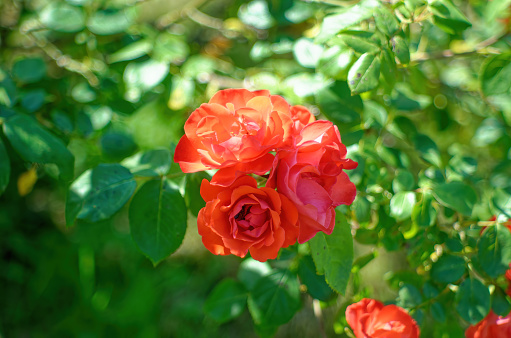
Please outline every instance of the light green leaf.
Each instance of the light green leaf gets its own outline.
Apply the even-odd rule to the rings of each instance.
[[[361,56],[350,69],[348,76],[348,83],[353,96],[354,95],[369,91],[377,87],[379,82],[380,66],[380,58],[372,54],[366,53]]]
[[[496,226],[487,228],[479,239],[477,245],[478,252],[477,253],[477,257],[482,268],[490,277],[495,278],[504,274],[509,269],[509,265],[511,261],[511,233],[507,227],[498,223]]]
[[[366,53],[370,53],[375,54],[379,52],[381,47],[373,38],[373,34],[369,32],[359,31],[354,31],[342,35],[337,39],[357,53],[363,54]]]
[[[69,190],[66,202],[66,222],[68,226],[72,225],[76,218],[91,222],[95,222],[109,218],[125,205],[132,195],[136,187],[136,183],[131,173],[125,168],[118,164],[101,164],[93,169],[87,170],[72,183]]]
[[[130,228],[133,239],[141,251],[156,265],[162,260],[178,249],[184,238],[187,226],[187,209],[183,198],[179,192],[179,190],[172,186],[166,178],[158,180],[152,180],[145,183],[135,194],[130,204],[129,213]]]
[[[401,169],[396,172],[396,175],[392,183],[392,185],[394,192],[405,191],[411,191],[415,186],[415,180],[412,173],[406,170],[401,170]]]
[[[254,0],[245,5],[241,6],[238,12],[238,16],[243,23],[254,27],[258,29],[267,29],[271,27],[275,24],[275,20],[271,15],[269,11],[267,2],[260,0]]]
[[[308,242],[311,250],[311,254],[314,260],[318,274],[325,274],[325,279],[332,289],[341,294],[345,294],[346,288],[350,277],[353,260],[353,241],[350,227],[343,214],[337,211],[336,214],[336,223],[333,231],[331,235],[326,235],[322,232],[318,232],[315,237]]]
[[[450,34],[455,34],[460,32],[471,26],[471,24],[463,13],[449,0],[434,0],[429,2],[429,7],[431,11],[434,15],[434,21],[435,25],[439,27],[445,31]]]
[[[134,12],[129,10],[122,10],[118,11],[112,10],[104,10],[100,11],[94,12],[87,22],[87,28],[93,33],[99,35],[110,35],[120,33],[126,31],[132,24],[134,20]]]
[[[412,211],[412,218],[413,222],[419,226],[425,227],[428,226],[433,225],[436,219],[437,214],[436,209],[432,205],[433,196],[429,193],[424,193],[422,201],[415,205]]]
[[[120,49],[114,53],[109,56],[108,59],[109,63],[115,63],[117,62],[133,60],[145,55],[151,51],[153,47],[151,41],[147,40],[141,40],[132,43]]]
[[[381,6],[382,7],[377,7],[374,13],[374,17],[377,28],[382,32],[388,36],[392,36],[400,29],[399,24],[395,16],[387,7]]]
[[[394,36],[391,40],[392,50],[401,64],[408,64],[410,61],[410,53],[408,44],[405,39],[399,36]]]
[[[473,188],[469,186],[462,182],[452,182],[446,183],[439,184],[433,189],[433,193],[438,201],[445,206],[453,209],[467,216],[470,216],[474,205],[477,201],[477,196]]]
[[[40,21],[48,28],[55,31],[69,33],[81,31],[85,26],[85,17],[82,9],[62,2],[50,2],[49,5],[44,8],[40,14]]]
[[[414,206],[416,201],[416,197],[414,192],[400,191],[392,197],[390,204],[391,215],[397,219],[395,220],[401,221],[406,219],[410,217]]]
[[[122,161],[122,165],[129,169],[135,176],[148,177],[153,177],[164,176],[169,172],[172,162],[172,152],[167,149],[154,149],[138,153]]]
[[[511,54],[506,53],[504,54],[496,55],[488,58],[483,64],[481,68],[480,80],[481,84],[481,92],[486,96],[508,93],[511,87]]]
[[[225,279],[218,283],[208,296],[205,302],[204,307],[205,313],[219,323],[225,323],[237,317],[243,313],[246,305],[248,294],[247,290],[238,282],[232,279]]]
[[[314,43],[312,40],[305,38],[300,38],[294,43],[293,48],[293,52],[294,56],[298,63],[304,67],[309,68],[315,68],[317,65],[323,51],[323,47]]]
[[[338,45],[332,47],[325,50],[324,51],[319,60],[317,66],[317,70],[322,73],[335,79],[346,79],[348,70],[353,60],[353,52],[348,48],[343,49]]]
[[[241,263],[238,272],[237,276],[238,278],[248,290],[252,290],[255,286],[259,279],[270,274],[272,272],[272,268],[268,262],[260,262],[248,257]]]
[[[25,161],[48,164],[48,163],[57,165],[60,178],[65,181],[71,180],[74,174],[74,157],[61,140],[43,128],[33,119],[25,115],[15,115],[5,121],[3,125],[4,132],[13,147]]]

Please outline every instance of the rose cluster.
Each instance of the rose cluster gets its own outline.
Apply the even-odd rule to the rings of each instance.
[[[261,261],[276,258],[280,249],[298,242],[303,243],[311,239],[319,230],[331,235],[335,222],[335,207],[342,204],[352,204],[356,194],[355,186],[343,170],[356,168],[357,163],[346,158],[346,148],[342,143],[338,128],[329,121],[316,120],[309,110],[302,106],[292,106],[279,96],[271,95],[267,90],[251,91],[243,89],[228,89],[217,92],[208,103],[203,104],[190,115],[184,126],[185,133],[176,147],[174,159],[185,173],[217,169],[210,182],[203,179],[200,190],[206,205],[198,214],[198,231],[206,248],[213,253],[219,255],[233,254],[244,258],[248,251],[254,259]]]

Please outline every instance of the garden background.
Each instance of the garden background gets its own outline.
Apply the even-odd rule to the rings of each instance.
[[[0,337],[166,337],[347,336],[344,308],[366,296],[401,306],[417,320],[423,337],[462,337],[467,327],[480,321],[490,310],[506,316],[511,308],[504,275],[511,261],[511,235],[503,224],[511,215],[511,69],[510,0],[353,0],[298,1],[286,0],[143,0],[2,0],[0,8]],[[195,217],[204,204],[199,194],[200,182],[212,173],[183,174],[171,158],[189,113],[223,88],[267,89],[294,104],[304,105],[320,119],[328,119],[338,126],[349,157],[359,163],[357,169],[347,172],[357,188],[357,198],[351,206],[338,206],[335,233],[282,250],[277,259],[264,263],[232,256],[214,256],[202,246]],[[165,243],[154,242],[161,235],[172,239]],[[326,251],[313,260],[320,244]]]

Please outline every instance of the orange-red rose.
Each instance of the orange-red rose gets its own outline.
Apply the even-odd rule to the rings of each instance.
[[[511,337],[511,314],[505,317],[499,316],[490,310],[490,313],[482,320],[477,324],[468,328],[465,333],[466,338],[507,338]]]
[[[346,312],[346,317],[347,321],[357,338],[416,338],[420,336],[420,330],[413,318],[403,309],[395,305],[389,305],[385,306],[380,302],[373,299],[369,299],[365,298],[358,302],[347,307]]]
[[[221,169],[213,178],[214,183],[226,186],[232,183],[235,178],[245,173],[263,174],[271,169],[274,157],[270,152],[278,148],[293,147],[294,137],[304,125],[314,120],[314,116],[303,106],[290,106],[281,96],[271,95],[266,89],[252,92],[244,89],[226,89],[215,94],[207,104],[203,104],[191,114],[184,126],[185,134],[181,139],[176,147],[174,160],[180,165],[183,172],[187,173],[210,169]]]
[[[319,230],[331,235],[335,224],[335,207],[342,204],[351,204],[356,196],[356,189],[344,170],[356,168],[357,163],[346,158],[346,147],[342,144],[337,127],[328,121],[316,121],[304,127],[296,139],[296,149],[280,151],[277,155],[271,175],[266,186],[276,187],[278,191],[288,197],[298,208],[300,215],[300,232],[297,242],[302,243],[309,241]]]
[[[198,217],[198,231],[206,248],[214,254],[219,255],[233,254],[237,256],[243,257],[250,251],[251,256],[255,259],[263,262],[277,257],[280,248],[284,248],[295,243],[298,235],[298,213],[296,207],[284,196],[273,189],[267,188],[257,188],[257,181],[251,176],[241,176],[228,187],[213,185],[206,180],[202,180],[201,195],[206,202],[206,206],[200,210]]]

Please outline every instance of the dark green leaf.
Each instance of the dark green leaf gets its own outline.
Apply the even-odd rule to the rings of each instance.
[[[86,171],[71,184],[68,194],[66,204],[66,222],[68,226],[72,225],[76,218],[91,222],[95,222],[109,218],[119,210],[129,200],[136,188],[136,184],[131,173],[125,168],[118,164],[100,164],[95,168]]]
[[[44,90],[40,89],[36,89],[28,92],[24,94],[21,101],[21,105],[28,111],[30,112],[34,112],[38,110],[44,104],[45,100],[46,93]]]
[[[395,220],[401,221],[406,219],[410,217],[412,213],[412,210],[414,206],[416,201],[416,197],[414,192],[409,192],[401,191],[393,196],[390,203],[390,207],[391,215],[397,219]]]
[[[134,153],[136,149],[136,145],[130,135],[120,132],[107,132],[101,136],[100,145],[103,155],[108,158],[116,160],[120,160]]]
[[[459,280],[465,273],[466,269],[466,265],[465,261],[462,257],[444,254],[433,265],[431,271],[431,275],[432,279],[440,283],[453,283]]]
[[[371,203],[364,196],[358,195],[354,201],[352,205],[352,209],[354,209],[356,218],[359,223],[366,223],[370,221],[371,219]]]
[[[394,36],[391,40],[392,50],[401,64],[408,64],[410,61],[410,53],[409,49],[408,44],[405,39],[399,36]]]
[[[46,65],[41,58],[26,58],[18,61],[14,64],[12,71],[15,78],[20,81],[24,83],[34,83],[40,81],[46,74]]]
[[[460,32],[471,26],[471,24],[463,13],[459,10],[457,6],[453,4],[450,0],[437,0],[429,2],[430,9],[434,16],[434,21],[436,25],[445,31],[450,34],[455,34]]]
[[[411,191],[415,186],[415,180],[412,173],[406,170],[398,170],[394,179],[392,183],[392,185],[394,192],[405,191]]]
[[[373,89],[377,87],[379,82],[380,66],[380,58],[372,54],[366,53],[361,56],[354,64],[350,69],[348,76],[348,83],[350,88],[353,95],[362,93]]]
[[[477,279],[471,278],[467,278],[459,287],[456,293],[456,308],[461,317],[468,322],[474,325],[483,319],[488,313],[490,309],[490,294],[488,288]]]
[[[311,256],[305,256],[300,259],[298,270],[298,275],[302,283],[307,286],[307,291],[313,298],[318,299],[322,301],[327,301],[332,298],[335,293],[327,284],[323,275],[318,275],[316,271],[316,267]]]
[[[40,19],[43,24],[50,29],[55,31],[69,33],[81,31],[84,27],[85,19],[82,9],[62,2],[53,2],[44,8],[40,15]]]
[[[252,290],[260,278],[269,275],[272,271],[272,269],[268,262],[260,262],[255,260],[251,258],[246,258],[240,265],[237,276],[238,278],[248,290]]]
[[[0,139],[0,195],[4,192],[9,182],[10,176],[10,161],[4,145],[1,138]]]
[[[480,264],[483,269],[490,277],[495,278],[505,273],[509,269],[509,265],[511,262],[511,233],[507,227],[498,223],[495,227],[489,227],[484,231],[477,244],[477,250],[478,248],[477,256]]]
[[[496,287],[492,295],[492,303],[491,307],[493,311],[494,312],[498,315],[504,317],[508,315],[511,310],[511,304],[506,294],[501,288],[497,287]]]
[[[416,148],[421,155],[422,158],[428,162],[438,167],[441,167],[442,162],[439,150],[436,144],[432,139],[425,135],[418,133],[414,139],[414,141]]]
[[[346,82],[342,81],[336,81],[331,85],[323,89],[318,92],[316,98],[322,112],[335,124],[349,124],[350,126],[355,125],[360,123],[360,113],[364,107],[360,96],[356,95],[352,96],[349,88]]]
[[[66,181],[71,180],[74,174],[74,157],[61,140],[41,127],[35,120],[25,115],[15,115],[5,121],[3,127],[5,135],[13,147],[21,156],[24,160],[35,163],[56,164],[59,170],[60,178]]]
[[[318,232],[314,238],[309,241],[312,256],[319,274],[325,274],[327,283],[336,291],[341,294],[344,294],[350,277],[353,260],[353,241],[350,227],[342,213],[336,211],[336,223],[333,231],[331,235],[326,235],[322,232]]]
[[[501,94],[508,92],[511,87],[511,56],[508,52],[507,54],[502,54],[489,57],[482,65],[480,77],[482,93],[486,96]]]
[[[169,171],[172,163],[172,152],[167,149],[154,149],[138,153],[122,161],[122,165],[129,169],[135,176],[150,177],[154,177],[166,175]]]
[[[416,287],[411,284],[406,283],[399,289],[398,294],[397,305],[404,308],[409,309],[413,308],[422,303],[422,296],[420,292]]]
[[[208,296],[204,305],[204,309],[205,313],[218,322],[221,323],[227,322],[241,315],[246,305],[248,293],[242,284],[232,279],[225,279],[218,283]]]
[[[249,310],[255,323],[262,326],[276,326],[284,324],[290,320],[300,308],[300,297],[299,284],[297,278],[288,270],[276,270],[276,271],[258,280],[250,294],[248,300]]]
[[[430,309],[432,317],[433,317],[435,321],[442,323],[446,321],[446,316],[444,308],[442,304],[438,302],[436,302],[432,304]]]
[[[386,7],[382,6],[377,8],[374,13],[374,17],[377,28],[382,32],[388,36],[392,36],[400,29],[399,24],[397,20],[395,15]]]
[[[130,228],[133,239],[139,248],[155,265],[175,251],[176,251],[183,241],[187,226],[187,212],[185,202],[178,189],[172,186],[166,178],[149,181],[142,186],[135,194],[130,204],[129,213]]]
[[[211,180],[211,176],[204,172],[199,172],[186,175],[186,180],[185,193],[184,197],[189,210],[195,215],[198,215],[199,211],[204,207],[205,207],[206,203],[202,198],[200,194],[200,187],[203,179]]]
[[[4,117],[5,113],[2,110],[2,105],[8,107],[13,107],[17,100],[17,92],[16,85],[8,75],[0,69],[0,117]]]
[[[453,209],[467,216],[470,216],[474,205],[477,201],[477,196],[473,188],[469,186],[462,182],[452,182],[446,183],[439,184],[433,189],[433,193],[438,201],[445,206]]]

